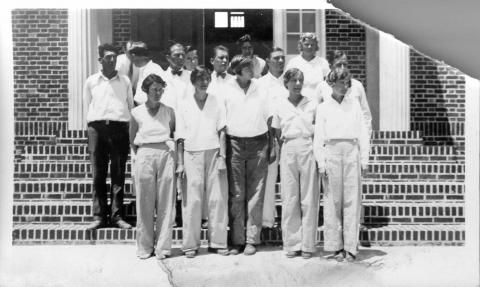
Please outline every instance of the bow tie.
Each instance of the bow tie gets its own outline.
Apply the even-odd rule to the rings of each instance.
[[[220,77],[222,77],[223,80],[226,76],[226,72],[222,72],[224,73],[217,73],[217,78]]]
[[[171,71],[172,75],[176,75],[181,76],[181,75],[183,71],[181,69],[176,71],[172,69]]]

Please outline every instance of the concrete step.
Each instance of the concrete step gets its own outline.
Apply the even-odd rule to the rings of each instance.
[[[441,182],[409,181],[405,182],[377,181],[372,181],[364,180],[362,188],[364,199],[369,200],[434,200],[438,201],[447,200],[464,200],[464,183],[460,182]],[[25,180],[18,179],[14,181],[14,199],[92,199],[92,179],[55,179],[33,180],[31,179]],[[125,198],[134,198],[132,187],[131,179],[127,178],[125,185]],[[280,183],[277,183],[277,201],[281,204],[280,187]]]
[[[363,205],[364,209],[365,223],[370,224],[437,224],[441,223],[448,224],[463,224],[465,220],[464,213],[464,201],[441,201],[437,202],[427,201],[376,201],[364,200]],[[13,222],[18,223],[30,222],[45,223],[57,222],[66,223],[87,223],[93,220],[92,215],[92,200],[15,200],[13,206]],[[133,223],[136,219],[136,208],[134,199],[124,199],[125,215],[125,219]],[[323,222],[323,202],[321,199],[319,216],[320,222]],[[278,210],[281,212],[281,205]]]
[[[15,224],[12,234],[14,245],[28,244],[135,244],[135,239],[136,229],[126,230],[115,228],[106,228],[93,231],[88,231],[85,224],[36,224],[28,223],[26,224]],[[411,246],[418,245],[463,245],[465,242],[465,229],[463,225],[454,225],[439,224],[435,225],[393,225],[378,227],[374,227],[361,231],[359,235],[360,242],[365,245],[388,246],[392,246],[407,245]],[[281,231],[278,227],[268,230],[262,230],[262,241],[266,243],[275,244],[281,244]],[[182,233],[181,228],[174,228],[172,236],[173,240],[173,247],[181,247]],[[317,243],[323,243],[323,226],[320,226],[317,231]],[[201,240],[202,246],[206,246],[208,238],[206,230],[201,230]]]

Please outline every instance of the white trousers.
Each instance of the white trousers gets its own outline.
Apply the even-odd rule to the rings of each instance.
[[[315,159],[313,153],[312,139],[298,138],[300,139],[288,140],[282,146],[280,166],[281,178],[282,208],[282,231],[283,247],[285,251],[294,251],[315,252],[316,235],[318,224],[319,195],[320,193],[318,175]]]
[[[170,255],[171,251],[173,226],[172,225],[172,219],[174,216],[175,192],[175,184],[174,186],[175,177],[174,152],[170,150],[166,144],[162,143],[150,144],[141,146],[137,151],[136,159],[134,167],[136,196],[137,224],[137,255],[140,256],[150,254],[155,250],[156,254]]]
[[[270,163],[268,167],[266,183],[264,200],[262,226],[265,227],[273,227],[274,223],[275,223],[276,211],[275,197],[277,180],[278,175],[278,171],[280,159],[280,150],[279,146],[275,143],[276,155],[277,155],[276,159],[271,165]]]
[[[205,202],[208,208],[208,228],[209,246],[213,248],[227,248],[228,206],[228,187],[226,170],[218,171],[219,153],[219,149],[211,149],[213,150],[197,151],[193,152],[185,151],[184,155],[186,178],[186,191],[182,195],[183,235],[183,251],[197,250],[200,246],[202,210]]]
[[[335,251],[343,249],[355,255],[357,252],[359,233],[359,226],[361,207],[361,167],[358,143],[349,141],[334,140],[326,143],[326,166],[327,178],[325,182],[324,203],[324,237],[325,241],[324,248],[327,251]]]

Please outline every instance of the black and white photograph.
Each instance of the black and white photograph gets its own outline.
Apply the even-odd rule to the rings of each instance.
[[[446,8],[414,6],[408,22],[409,7],[398,5],[398,12],[381,5],[362,10],[354,1],[319,1],[315,3],[246,4],[221,2],[203,3],[107,4],[28,5],[11,3],[0,14],[2,113],[0,217],[0,287],[39,286],[417,286],[480,286],[480,88],[478,58],[471,54],[473,42],[480,43],[480,36],[474,32],[469,5]],[[456,31],[469,35],[469,42],[456,39]],[[384,17],[368,18],[383,8]],[[435,22],[439,31],[427,29]]]

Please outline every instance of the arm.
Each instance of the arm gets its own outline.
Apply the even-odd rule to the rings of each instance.
[[[90,108],[90,104],[92,100],[91,90],[90,89],[89,81],[87,78],[87,82],[86,80],[83,91],[83,110],[87,112],[84,113],[84,118],[87,118],[88,112]]]
[[[138,131],[138,124],[132,115],[129,126],[129,137],[130,145],[132,152],[132,158],[135,156],[138,148],[138,146],[134,144],[134,140]]]
[[[325,173],[326,169],[325,148],[324,146],[326,134],[325,131],[325,120],[322,113],[322,109],[320,104],[317,108],[315,119],[314,131],[313,148],[314,155],[317,162],[320,173]]]
[[[365,90],[362,84],[359,81],[359,88],[358,88],[360,95],[360,104],[362,113],[362,117],[365,124],[367,128],[369,136],[370,137],[372,133],[372,117],[367,100]]]
[[[130,111],[133,107],[134,108],[133,91],[131,83],[129,79],[127,77],[126,79],[128,84],[127,85],[127,104]]]
[[[362,176],[365,176],[368,169],[369,154],[370,148],[370,132],[367,125],[366,126],[366,122],[362,120],[363,116],[363,114],[359,106],[358,109],[358,122],[360,126],[359,144],[360,146],[360,156],[362,171]]]

